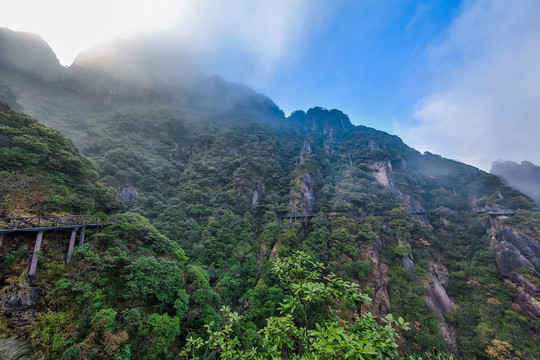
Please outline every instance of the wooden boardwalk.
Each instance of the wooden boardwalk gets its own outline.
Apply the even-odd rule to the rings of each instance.
[[[84,227],[89,228],[103,227],[111,225],[114,219],[108,219],[106,220],[99,216],[93,215],[64,215],[62,216],[54,216],[24,217],[0,218],[0,233],[6,233],[24,231],[43,231],[61,229],[75,229]]]
[[[79,233],[79,245],[84,245],[85,231],[88,229],[94,229],[97,231],[114,223],[114,218],[110,218],[104,219],[103,217],[92,215],[64,215],[62,216],[19,217],[7,218],[0,218],[0,249],[4,238],[5,234],[17,232],[37,232],[36,240],[30,267],[28,274],[31,278],[35,273],[37,268],[38,258],[45,231],[60,230],[71,230],[71,234],[66,259],[66,264],[70,263],[73,250],[78,231]]]

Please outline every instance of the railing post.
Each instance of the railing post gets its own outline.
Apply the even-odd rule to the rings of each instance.
[[[32,277],[35,273],[37,268],[38,255],[40,250],[44,231],[39,231],[37,235],[34,250],[30,268],[28,275]]]
[[[78,229],[73,229],[71,235],[68,250],[66,260],[66,264],[68,264],[71,262],[71,258],[75,241],[77,230]]]
[[[85,235],[86,226],[85,226],[81,229],[79,241],[79,246],[80,246],[84,245]]]

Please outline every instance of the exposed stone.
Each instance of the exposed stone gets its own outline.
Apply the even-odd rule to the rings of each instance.
[[[315,198],[313,192],[313,181],[309,173],[307,173],[304,179],[303,184],[302,199],[305,205],[306,212],[307,214],[311,214],[313,212],[313,208],[315,200]]]
[[[387,189],[392,190],[394,190],[394,186],[390,179],[388,175],[391,170],[391,166],[390,162],[376,162],[373,166],[374,171],[373,175],[374,175],[376,181],[382,185]]]
[[[377,143],[372,139],[370,139],[368,145],[368,149],[374,150],[375,149],[379,149],[379,147]]]
[[[391,312],[391,306],[390,297],[388,291],[388,270],[385,265],[380,261],[379,247],[377,243],[372,246],[371,251],[372,270],[373,282],[373,295],[374,295],[372,304],[375,311],[380,314],[386,314]]]
[[[325,153],[330,154],[330,155],[335,153],[334,147],[335,143],[335,132],[333,128],[330,128],[328,132],[327,137],[323,144],[323,146]]]
[[[402,258],[403,270],[411,273],[414,267],[414,262],[412,258],[411,257],[412,255],[410,254],[406,256],[403,256]]]
[[[257,205],[262,197],[264,196],[266,191],[266,187],[262,179],[258,180],[256,189],[254,190],[252,194],[251,205]]]
[[[496,236],[497,240],[501,241],[506,241],[510,243],[516,247],[531,263],[536,264],[540,264],[540,246],[533,240],[521,233],[514,231],[508,227],[502,227]]]
[[[126,186],[128,187],[121,187],[118,191],[119,195],[121,195],[124,199],[126,201],[130,201],[138,197],[139,195],[138,191],[135,187],[131,186]]]
[[[525,313],[529,318],[536,320],[540,319],[540,301],[526,291],[522,288],[519,288],[516,294],[515,301]]]
[[[448,283],[448,275],[446,269],[442,268],[440,264],[430,263],[430,277],[431,279],[428,285],[426,286],[428,294],[426,302],[429,307],[438,313],[439,317],[439,328],[446,342],[449,346],[453,353],[457,353],[458,349],[455,333],[450,325],[446,321],[444,314],[447,311],[455,308],[455,304],[450,298],[447,293],[444,286]]]
[[[289,122],[298,126],[301,131],[308,132],[321,132],[325,134],[329,132],[332,129],[336,130],[340,129],[353,127],[347,115],[337,109],[329,110],[319,107],[311,108],[306,112],[299,110],[292,113],[288,118]]]
[[[523,255],[514,245],[507,241],[500,241],[502,242],[494,246],[494,249],[497,266],[502,275],[510,278],[514,278],[513,273],[517,273],[521,268],[526,267],[534,269],[533,264],[526,258]]]
[[[290,191],[290,195],[289,212],[293,214],[311,214],[313,210],[315,199],[313,192],[313,181],[309,173],[306,173],[303,179],[299,178],[296,180],[298,185],[294,186]]]
[[[44,296],[46,292],[42,287],[33,287],[26,289],[22,289],[14,295],[6,292],[0,292],[0,313],[10,319],[11,325],[18,327],[30,324],[35,320],[37,312],[44,310],[45,306]]]
[[[8,338],[0,338],[0,360],[30,360],[31,350],[29,344],[25,341],[19,338],[13,336]]]
[[[309,141],[305,140],[304,139],[303,148],[307,153],[312,153],[312,149],[310,144]]]
[[[412,214],[413,219],[417,220],[418,221],[423,225],[427,227],[432,235],[433,233],[433,229],[431,225],[427,216],[427,214],[423,208],[415,203],[411,196],[407,195],[403,195],[403,196],[405,200],[408,211]]]
[[[431,280],[429,286],[427,286],[427,290],[428,294],[426,302],[431,308],[441,314],[441,315],[448,310],[452,309],[456,306],[449,297],[444,287],[438,277],[432,271],[431,276]]]

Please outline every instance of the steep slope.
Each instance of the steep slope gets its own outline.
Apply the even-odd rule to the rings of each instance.
[[[17,32],[4,28],[0,28],[0,66],[26,75],[38,80],[49,81],[60,80],[65,73],[65,68],[62,67],[59,62],[50,46],[37,35],[31,33]]]
[[[0,102],[0,194],[0,217],[39,215],[55,213],[86,213],[94,211],[105,211],[109,212],[119,209],[122,205],[112,190],[97,181],[97,168],[89,159],[81,155],[72,142],[55,130],[47,128],[28,116],[13,111],[4,103]]]
[[[118,73],[116,69],[128,64],[130,45],[114,53],[82,55],[62,84],[33,80],[3,68],[3,83],[26,111],[39,113],[73,139],[99,166],[100,179],[124,195],[131,209],[153,220],[151,226],[185,250],[194,283],[205,284],[205,295],[197,296],[194,285],[182,325],[196,331],[213,318],[220,303],[231,306],[245,316],[244,331],[239,334],[244,344],[258,344],[257,330],[265,326],[266,318],[277,313],[283,291],[269,269],[271,260],[301,249],[328,266],[328,270],[357,283],[374,298],[363,310],[400,315],[412,324],[411,330],[402,334],[401,352],[418,352],[436,347],[466,358],[485,358],[503,342],[529,359],[539,352],[538,304],[540,216],[529,197],[503,184],[498,178],[467,165],[409,148],[397,137],[362,126],[353,126],[343,112],[319,108],[294,112],[288,119],[271,100],[242,86],[198,74],[173,76],[173,81],[163,81],[171,67],[162,68],[141,58],[132,65],[146,80]],[[88,316],[80,321],[87,326],[75,335],[80,343],[91,333]],[[126,264],[119,252],[114,263],[122,279]],[[61,301],[53,311],[63,314],[68,306]],[[98,242],[92,250],[99,254],[106,251]],[[124,291],[111,289],[110,301]],[[176,334],[176,341],[182,343],[185,333]],[[136,235],[141,246],[152,246]],[[88,312],[97,311],[81,300]],[[87,265],[96,263],[89,254]],[[28,94],[39,91],[37,100]],[[66,301],[75,294],[64,293]],[[63,322],[58,331],[69,327]]]

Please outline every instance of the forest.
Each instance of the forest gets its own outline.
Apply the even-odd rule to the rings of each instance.
[[[34,246],[35,232],[5,232],[0,249],[0,348],[5,339],[23,341],[29,354],[46,359],[240,359],[384,359],[536,359],[540,351],[540,211],[530,198],[477,168],[427,152],[422,154],[403,143],[398,137],[370,128],[352,125],[346,113],[317,107],[286,116],[270,99],[249,89],[212,76],[194,75],[196,84],[137,87],[122,78],[110,78],[94,69],[74,69],[61,80],[43,80],[2,67],[0,118],[0,218],[77,214],[95,214],[112,223],[99,232],[87,230],[85,243],[74,247],[71,262],[65,260],[69,237],[65,231],[46,231],[34,278],[27,276]]]

